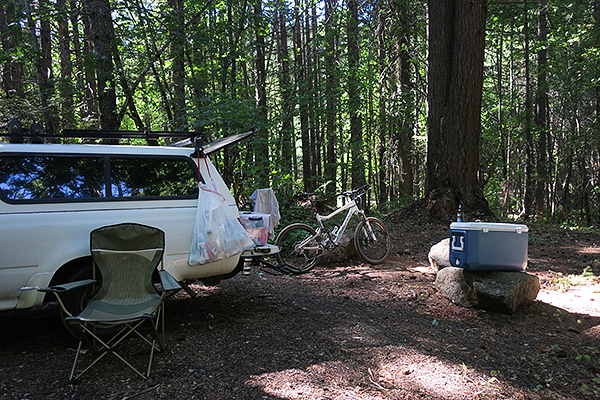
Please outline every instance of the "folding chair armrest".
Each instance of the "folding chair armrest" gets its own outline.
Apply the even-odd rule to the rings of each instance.
[[[181,285],[168,271],[164,270],[160,270],[159,273],[162,289],[164,291],[173,291],[182,289]]]
[[[87,279],[84,280],[57,285],[49,287],[41,287],[36,289],[41,292],[49,292],[60,293],[64,292],[91,284],[98,281],[94,279]]]

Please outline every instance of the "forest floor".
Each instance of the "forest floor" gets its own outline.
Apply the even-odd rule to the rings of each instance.
[[[77,343],[63,328],[52,305],[26,313],[0,314],[0,397],[4,399],[268,399],[352,400],[383,399],[600,399],[600,284],[583,271],[588,266],[600,276],[600,234],[530,225],[528,273],[538,275],[542,288],[535,302],[510,315],[460,307],[443,298],[434,287],[436,272],[429,267],[427,256],[430,246],[448,236],[448,226],[409,223],[384,218],[393,236],[393,254],[386,263],[374,267],[354,261],[341,265],[321,266],[301,277],[275,276],[255,268],[248,276],[240,274],[214,288],[194,283],[195,299],[182,292],[167,300],[167,351],[156,354],[150,380],[144,381],[110,354],[73,385],[67,382]],[[146,358],[131,340],[126,351],[135,365],[142,366]],[[83,361],[90,357],[90,352],[82,354]]]

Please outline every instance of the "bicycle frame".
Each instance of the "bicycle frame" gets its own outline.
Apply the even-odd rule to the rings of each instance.
[[[364,219],[364,211],[358,208],[355,200],[351,200],[350,202],[331,213],[327,215],[321,215],[317,213],[316,218],[319,224],[318,234],[326,230],[322,222],[332,218],[342,212],[348,209],[348,213],[346,216],[344,221],[337,231],[333,236],[333,242],[335,245],[339,244],[343,234],[345,231],[351,218],[355,214],[361,215]]]

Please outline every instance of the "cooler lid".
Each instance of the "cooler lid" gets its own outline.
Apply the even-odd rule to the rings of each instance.
[[[476,230],[481,231],[485,233],[491,231],[514,232],[518,234],[525,232],[528,232],[528,226],[521,224],[499,223],[475,222],[454,222],[450,224],[450,229],[461,230]]]

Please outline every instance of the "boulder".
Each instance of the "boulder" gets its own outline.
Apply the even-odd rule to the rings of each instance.
[[[456,304],[466,307],[473,307],[505,313],[515,313],[519,306],[531,303],[535,300],[540,289],[539,279],[533,275],[518,271],[471,271],[453,267],[446,267],[439,271],[436,278],[435,285],[442,295]]]
[[[438,271],[446,267],[452,267],[449,256],[450,248],[450,240],[451,239],[447,238],[432,246],[429,252],[428,257],[431,267]]]
[[[476,307],[479,303],[477,294],[471,283],[470,285],[464,275],[464,270],[460,268],[450,267],[445,267],[437,273],[435,284],[436,288],[442,295],[450,300],[454,303],[466,307]]]

